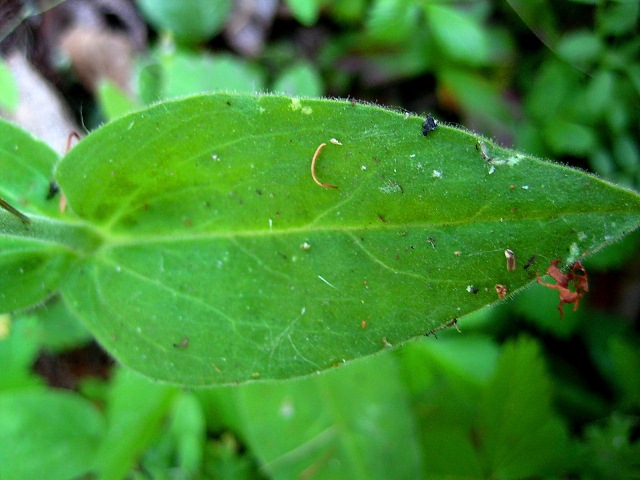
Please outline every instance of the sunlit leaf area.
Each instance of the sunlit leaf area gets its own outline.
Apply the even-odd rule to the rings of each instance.
[[[640,5],[635,1],[247,0],[7,0],[0,5],[0,480],[384,479],[640,479],[640,194]]]

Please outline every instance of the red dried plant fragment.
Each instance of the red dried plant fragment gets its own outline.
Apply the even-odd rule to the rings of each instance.
[[[579,305],[579,301],[585,293],[589,291],[588,286],[588,274],[586,270],[579,260],[576,260],[565,275],[558,267],[560,260],[552,260],[549,268],[546,273],[552,277],[556,282],[556,284],[552,284],[542,281],[538,273],[536,273],[538,283],[551,289],[558,290],[560,302],[558,308],[561,318],[564,316],[563,306],[566,304],[574,304],[573,312],[577,311]],[[574,290],[569,289],[570,284]]]

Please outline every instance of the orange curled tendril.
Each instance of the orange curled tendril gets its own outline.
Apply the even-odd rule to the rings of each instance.
[[[339,187],[329,184],[320,182],[317,178],[315,172],[315,165],[318,157],[321,151],[326,145],[326,143],[323,143],[318,146],[312,159],[311,166],[311,174],[313,179],[315,183],[322,187],[327,188],[331,188],[336,189]]]

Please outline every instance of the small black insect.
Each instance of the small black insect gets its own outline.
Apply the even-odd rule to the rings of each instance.
[[[422,125],[422,132],[423,136],[427,136],[428,134],[436,129],[438,125],[437,120],[434,119],[431,115],[432,114],[428,114],[425,120]]]
[[[527,262],[524,266],[523,268],[526,270],[527,269],[534,264],[535,264],[536,260],[536,255],[533,255]]]
[[[51,181],[49,185],[48,194],[47,192],[46,200],[50,200],[56,196],[60,189],[58,185],[55,181]]]

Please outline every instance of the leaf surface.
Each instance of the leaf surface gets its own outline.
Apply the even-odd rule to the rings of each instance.
[[[568,262],[638,227],[639,196],[581,172],[496,147],[467,132],[442,125],[426,137],[421,134],[422,118],[346,101],[290,99],[285,97],[214,94],[164,103],[124,117],[87,136],[61,161],[57,174],[72,210],[102,236],[99,245],[69,276],[61,289],[68,305],[120,361],[149,376],[182,384],[203,385],[303,375],[398,344],[497,300],[495,284],[503,284],[510,294],[535,279],[535,268],[543,273],[551,259],[561,258]],[[312,181],[310,169],[312,156],[321,143],[327,144],[317,157],[316,173],[320,181],[338,185],[337,189],[322,188]],[[520,260],[516,271],[507,271],[504,250],[510,248]],[[539,260],[534,269],[521,268],[533,254]]]
[[[72,393],[47,391],[39,388],[30,388],[0,393],[0,446],[0,478],[8,480],[31,478],[45,478],[53,480],[62,480],[81,477],[89,473],[92,458],[96,451],[100,439],[104,432],[104,420],[96,408],[88,401]]]

